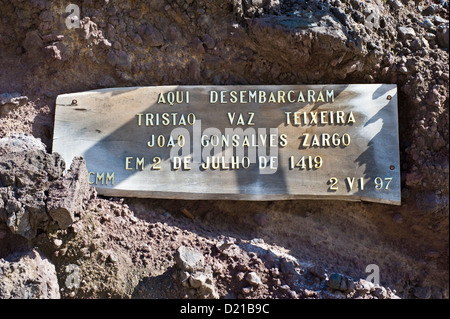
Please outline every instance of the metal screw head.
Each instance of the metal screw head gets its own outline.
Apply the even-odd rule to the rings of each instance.
[[[390,170],[394,170],[395,168],[395,166],[394,165],[390,165]]]
[[[391,100],[392,98],[391,94],[390,96],[389,94],[387,97],[387,100]]]
[[[75,99],[73,99],[72,102],[73,105],[76,105],[77,104],[77,100]]]

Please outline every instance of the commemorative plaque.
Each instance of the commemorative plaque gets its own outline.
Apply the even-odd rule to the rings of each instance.
[[[114,88],[59,95],[56,100],[53,151],[60,153],[69,165],[74,156],[84,156],[89,173],[89,182],[101,194],[108,196],[196,199],[262,200],[323,199],[366,201],[400,205],[401,196],[396,85],[380,84],[350,84],[346,85],[216,86],[165,86]]]

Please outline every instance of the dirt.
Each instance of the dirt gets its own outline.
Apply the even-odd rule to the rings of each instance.
[[[62,298],[208,298],[354,298],[359,297],[448,298],[449,250],[448,205],[449,201],[448,130],[449,126],[448,1],[357,1],[232,0],[224,1],[72,1],[81,8],[80,28],[67,29],[64,1],[0,1],[0,102],[0,139],[21,133],[41,139],[47,152],[51,152],[55,99],[58,94],[110,87],[158,85],[256,84],[392,83],[398,85],[400,144],[402,171],[402,206],[331,201],[195,201],[99,197],[93,189],[70,227],[62,229],[48,217],[48,222],[27,239],[11,231],[0,216],[0,258],[6,258],[11,253],[36,247],[55,264]],[[368,277],[367,266],[372,264],[379,266],[381,288],[365,290],[358,286],[345,290],[330,288],[330,276],[337,273],[355,283]],[[199,273],[183,270],[175,261],[179,246],[195,249],[205,257],[205,280],[197,283]],[[80,269],[79,285],[69,284],[75,269]],[[251,285],[248,273],[255,273],[262,283]],[[378,27],[365,23],[374,16]],[[19,196],[12,194],[4,198],[20,200]],[[27,97],[12,100],[10,96]],[[2,164],[6,157],[0,151]],[[2,180],[0,188],[8,188]]]

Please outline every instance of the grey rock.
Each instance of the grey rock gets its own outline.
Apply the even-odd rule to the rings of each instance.
[[[111,263],[117,263],[118,261],[117,257],[111,252],[110,252],[107,258],[107,261]]]
[[[194,298],[207,299],[217,299],[220,297],[214,284],[214,281],[212,269],[208,266],[205,267],[203,255],[192,249],[184,246],[180,246],[175,255],[175,259],[177,266],[181,269],[178,272],[178,278],[182,286],[189,289],[191,294]]]
[[[363,293],[368,294],[375,290],[375,286],[372,282],[362,279],[361,279],[356,283],[355,288],[357,291],[361,291]]]
[[[251,293],[253,290],[253,286],[250,286],[242,288],[241,292],[243,295],[247,295]]]
[[[30,219],[32,219],[29,212],[22,206],[20,202],[14,199],[10,199],[6,208],[7,217],[6,220],[6,224],[10,229],[12,233],[20,235],[28,239],[32,239],[36,235],[36,231],[32,227]]]
[[[6,93],[0,94],[0,105],[11,104],[18,106],[21,105],[25,104],[28,100],[28,97],[16,92],[12,93]]]
[[[397,10],[403,7],[403,4],[398,0],[387,0],[388,5],[392,8],[392,9]]]
[[[436,13],[438,9],[438,5],[434,4],[433,4],[429,6],[422,11],[422,14],[426,16],[435,14]]]
[[[190,273],[185,271],[181,271],[179,274],[179,278],[181,282],[182,286],[187,287],[191,286],[190,285],[189,283]]]
[[[34,238],[38,230],[45,230],[49,223],[49,217],[46,210],[46,197],[45,193],[48,189],[51,183],[62,175],[65,166],[64,162],[59,154],[49,154],[38,148],[43,148],[39,141],[29,138],[20,139],[10,138],[0,140],[0,219],[5,221],[12,233],[20,235],[28,239]],[[24,145],[27,140],[31,141],[30,145]],[[29,147],[31,149],[23,151]]]
[[[432,89],[427,95],[427,96],[426,100],[427,104],[432,105],[439,105],[440,95],[439,91],[435,89]]]
[[[199,288],[204,285],[205,285],[208,278],[205,273],[198,273],[200,274],[191,275],[189,278],[189,283],[191,287],[195,288]]]
[[[416,34],[413,28],[409,27],[399,27],[398,29],[399,37],[402,39],[410,39],[415,37],[416,35]]]
[[[251,7],[252,3],[252,1],[250,0],[243,0],[242,3],[242,4],[245,9],[249,9]]]
[[[433,22],[429,19],[426,19],[420,22],[419,23],[420,26],[428,30],[429,29],[433,28],[434,26]]]
[[[291,291],[291,289],[289,285],[285,284],[286,285],[283,285],[279,287],[280,289],[281,290],[286,293],[292,292]]]
[[[186,287],[195,289],[195,297],[203,299],[218,299],[219,295],[215,286],[214,283],[213,273],[210,267],[206,267],[204,270],[198,271],[192,273],[184,272],[181,277],[182,284]]]
[[[27,32],[24,40],[22,44],[22,45],[26,51],[28,57],[32,57],[36,58],[36,57],[41,55],[41,49],[43,48],[44,44],[43,40],[40,34],[37,30],[32,30]]]
[[[413,52],[417,51],[421,49],[429,49],[429,45],[428,41],[424,38],[420,37],[417,37],[417,38],[413,40],[410,47]]]
[[[440,4],[441,4],[443,8],[448,9],[449,7],[449,1],[447,0],[440,0]]]
[[[330,275],[330,277],[328,283],[329,288],[345,292],[348,291],[352,291],[355,289],[355,285],[352,279],[351,278],[339,273],[334,273]]]
[[[442,18],[441,17],[436,15],[432,17],[432,22],[433,20],[434,24],[438,25],[443,24],[449,24],[449,20]]]
[[[143,40],[145,44],[146,44],[152,47],[156,47],[161,46],[164,44],[164,40],[163,36],[160,31],[153,27],[149,25],[145,25],[144,27],[139,30],[140,31],[139,33]]]
[[[182,270],[184,270],[189,272],[193,272],[197,270],[200,270],[204,268],[204,259],[203,255],[199,252],[192,249],[184,246],[180,246],[177,250],[175,256],[175,260],[178,266]]]
[[[442,25],[438,27],[436,35],[437,37],[437,41],[440,47],[449,49],[449,26],[448,24],[445,26]]]
[[[399,72],[404,73],[402,74],[407,74],[408,73],[408,69],[404,66],[402,66],[399,68]]]
[[[237,273],[235,277],[238,281],[242,281],[244,279],[245,275],[246,274],[242,272],[238,272],[240,273]]]
[[[375,287],[373,293],[373,295],[380,299],[386,299],[390,296],[389,295],[387,291],[384,287]]]
[[[34,192],[28,188],[16,190],[14,198],[13,191],[9,195],[9,199],[7,199],[7,204],[5,208],[6,212],[6,223],[12,233],[21,235],[23,237],[30,239],[35,237],[38,229],[45,229],[49,219],[45,211],[45,195],[43,191]]]
[[[214,49],[215,45],[215,41],[214,40],[210,35],[206,34],[202,36],[202,40],[204,44],[205,44],[208,49]]]
[[[52,183],[49,189],[49,194],[47,203],[47,207],[49,214],[58,224],[63,229],[68,228],[75,220],[75,215],[82,212],[83,206],[83,201],[89,197],[89,189],[88,174],[84,159],[81,157],[75,157],[72,162],[70,169],[63,177]]]
[[[259,276],[254,272],[250,272],[245,275],[245,279],[246,279],[248,283],[255,287],[261,285],[262,283],[262,282]]]
[[[56,247],[54,248],[59,248],[61,247],[63,243],[61,239],[54,239],[53,242],[54,246]]]
[[[115,66],[117,63],[117,57],[114,51],[112,50],[110,51],[109,51],[106,57],[108,64],[112,65],[110,66]]]
[[[431,288],[426,286],[427,287],[415,287],[413,291],[414,296],[420,299],[430,299],[431,295]]]
[[[310,270],[311,273],[315,276],[322,280],[323,280],[327,277],[325,269],[321,266],[317,265],[314,265]]]
[[[107,57],[107,61],[110,65],[118,68],[122,70],[130,70],[131,68],[131,58],[127,52],[121,50],[113,51],[113,50],[108,52]]]
[[[201,38],[196,37],[192,40],[191,45],[192,50],[193,48],[193,53],[196,54],[201,55],[205,53],[205,48],[204,48],[202,40],[199,39]]]
[[[436,40],[436,35],[433,33],[427,32],[424,36],[425,39],[432,43],[434,43]]]
[[[60,299],[58,280],[56,275],[55,266],[49,260],[42,256],[35,250],[22,254],[16,254],[8,256],[4,259],[0,259],[0,299]]]
[[[286,258],[282,258],[281,260],[280,271],[288,275],[297,275],[296,268],[299,267],[299,263],[295,260]]]
[[[131,67],[131,58],[129,54],[129,53],[126,52],[121,50],[117,52],[117,60],[116,66],[120,68],[120,69],[129,70]]]
[[[344,11],[342,9],[334,7],[331,7],[330,9],[334,16],[345,26],[350,26],[350,21],[348,17]]]
[[[253,6],[260,7],[262,7],[264,4],[265,0],[251,0]]]
[[[361,3],[359,1],[355,0],[350,0],[350,3],[353,8],[353,9],[357,10],[360,9],[361,5]]]
[[[341,282],[343,275],[334,273],[330,276],[328,283],[328,287],[332,288],[333,289],[340,289],[341,287]]]
[[[221,252],[233,245],[235,245],[236,241],[236,239],[231,237],[225,237],[224,239],[220,241],[215,245],[217,249]]]
[[[21,133],[15,133],[8,137],[2,138],[0,140],[0,155],[7,153],[14,153],[34,150],[45,151],[46,147],[39,138],[35,138],[34,136]]]

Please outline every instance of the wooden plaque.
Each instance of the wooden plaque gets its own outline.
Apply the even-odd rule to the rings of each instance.
[[[270,200],[305,199],[361,200],[399,205],[401,198],[396,85],[380,84],[351,84],[347,85],[215,86],[165,86],[114,88],[59,95],[56,100],[53,151],[61,154],[69,166],[73,156],[85,156],[91,185],[97,188],[99,194],[117,196],[195,199]]]

